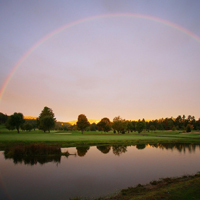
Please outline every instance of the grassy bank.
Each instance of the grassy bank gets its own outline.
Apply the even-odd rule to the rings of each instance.
[[[187,176],[172,178],[167,178],[161,179],[157,181],[153,181],[146,185],[139,185],[135,187],[131,187],[127,189],[123,189],[117,194],[109,196],[98,198],[94,200],[150,200],[178,200],[176,199],[187,200],[194,199],[199,200],[200,198],[200,173],[197,174],[192,176]],[[70,199],[71,200],[90,200],[87,198],[80,198],[79,197]]]
[[[189,134],[182,134],[181,131],[158,131],[148,132],[144,131],[139,134],[135,132],[123,134],[114,134],[112,131],[107,133],[102,133],[98,131],[87,131],[83,134],[79,131],[51,131],[51,133],[45,133],[39,130],[32,131],[30,132],[22,131],[18,134],[16,130],[10,131],[1,126],[0,129],[0,148],[2,149],[8,146],[19,144],[46,143],[44,144],[58,145],[61,147],[88,146],[87,145],[93,146],[96,145],[105,145],[120,144],[131,145],[153,143],[191,143],[200,144],[200,132],[193,132]],[[61,132],[63,134],[57,134]]]
[[[140,183],[137,187],[125,189],[121,190],[121,192],[115,196],[98,198],[97,200],[147,200],[145,199],[152,200],[175,200],[179,199],[183,200],[196,199],[200,199],[200,175],[199,173],[193,176],[185,176],[177,178],[167,178],[161,179],[158,181],[153,181],[150,183],[146,185],[140,185]]]

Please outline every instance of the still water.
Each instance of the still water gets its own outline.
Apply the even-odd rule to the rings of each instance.
[[[54,157],[50,158],[32,158],[28,159],[6,158],[3,151],[0,152],[0,200],[16,200],[23,199],[36,200],[43,199],[53,200],[55,199],[64,200],[75,197],[97,197],[113,193],[120,190],[120,189],[147,183],[151,181],[166,177],[171,177],[196,174],[200,169],[200,145],[170,145],[161,144],[157,145],[121,146],[88,147],[86,148],[68,148],[62,149],[62,152],[68,151],[69,153],[74,155]]]

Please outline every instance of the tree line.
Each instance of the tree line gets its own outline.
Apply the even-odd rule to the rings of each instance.
[[[16,113],[16,112],[12,115],[8,116],[0,112],[0,124],[5,124],[6,128],[10,130],[16,129],[19,134],[20,129],[22,130],[29,131],[37,129],[50,132],[50,130],[64,130],[68,131],[79,130],[83,133],[86,131],[96,131],[107,132],[112,131],[117,134],[122,134],[129,133],[135,131],[140,133],[144,130],[148,131],[163,130],[183,130],[189,132],[192,130],[200,130],[200,117],[197,121],[194,116],[189,115],[188,117],[179,115],[178,117],[174,118],[166,118],[158,119],[147,121],[144,119],[136,121],[137,120],[128,120],[124,119],[119,116],[115,117],[111,122],[109,118],[105,117],[100,120],[100,122],[90,124],[85,114],[79,114],[76,124],[72,125],[69,123],[57,122],[54,114],[52,108],[44,107],[37,119],[24,119],[24,118],[22,113]]]

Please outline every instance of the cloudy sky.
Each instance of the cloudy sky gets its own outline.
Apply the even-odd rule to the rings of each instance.
[[[200,1],[194,0],[108,0],[45,0],[41,1],[23,0],[0,0],[0,105],[0,111],[9,115],[15,112],[21,112],[26,116],[38,116],[45,105],[52,108],[58,121],[68,121],[77,119],[79,114],[84,114],[91,119],[99,119],[106,117],[112,119],[118,115],[126,119],[152,119],[166,117],[176,117],[180,115],[193,115],[198,119],[200,115]]]

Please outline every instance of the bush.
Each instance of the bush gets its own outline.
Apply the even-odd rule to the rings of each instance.
[[[191,132],[191,131],[193,128],[194,127],[190,124],[189,123],[186,127],[186,132]]]

